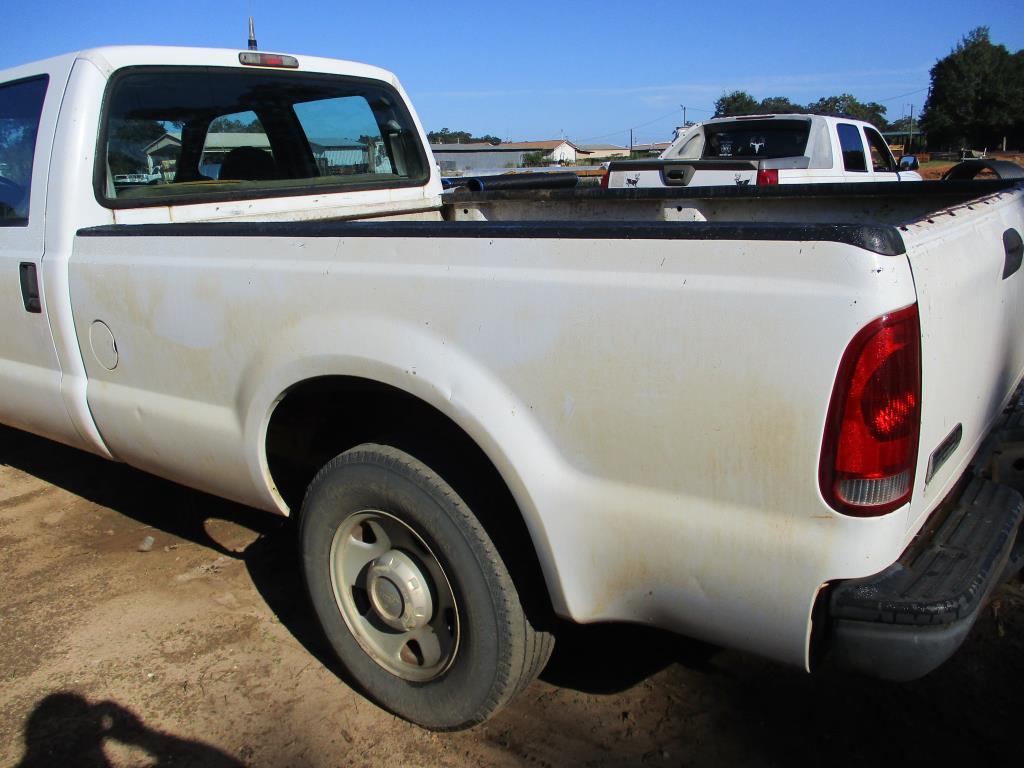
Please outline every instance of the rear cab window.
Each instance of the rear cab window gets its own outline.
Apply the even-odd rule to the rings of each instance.
[[[806,150],[811,123],[806,120],[772,120],[740,120],[723,124],[712,124],[704,126],[705,140],[702,155],[702,159],[764,159],[802,156]]]
[[[99,157],[106,159],[96,168],[97,195],[105,205],[116,208],[420,186],[428,181],[429,167],[415,125],[399,94],[386,83],[336,75],[213,67],[199,68],[137,67],[116,74],[108,87]]]
[[[848,123],[837,123],[837,130],[845,170],[849,172],[867,172],[867,168],[863,142],[858,126]]]
[[[48,81],[47,75],[0,85],[0,226],[27,226],[28,222],[32,174],[37,134]]]

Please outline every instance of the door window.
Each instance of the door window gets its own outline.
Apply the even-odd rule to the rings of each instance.
[[[36,78],[0,85],[0,226],[26,226],[28,219],[33,161],[39,124],[48,78],[44,76]]]
[[[854,124],[838,123],[837,130],[841,147],[844,169],[849,172],[867,172],[864,147],[859,128]]]
[[[883,137],[874,129],[869,127],[865,127],[865,135],[867,139],[872,163],[872,168],[874,172],[894,172],[897,170],[895,161]]]

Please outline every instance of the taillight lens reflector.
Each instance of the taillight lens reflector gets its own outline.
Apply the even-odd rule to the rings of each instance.
[[[887,513],[909,501],[912,491],[919,437],[921,385],[920,364],[921,349],[918,308],[916,304],[876,319],[858,333],[847,347],[840,365],[827,419],[819,471],[819,481],[822,494],[831,507],[842,513],[857,516],[874,516]]]
[[[600,188],[604,189],[608,189],[609,187],[610,172],[606,169],[600,177]]]
[[[779,173],[778,169],[762,169],[757,171],[756,185],[779,185]]]

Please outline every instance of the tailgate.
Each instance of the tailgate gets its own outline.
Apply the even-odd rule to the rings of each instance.
[[[703,160],[681,161],[651,160],[647,161],[624,161],[612,162],[609,166],[609,188],[639,188],[662,187],[756,185],[757,161]]]
[[[914,499],[907,525],[914,530],[952,487],[1008,401],[1024,370],[1024,271],[1021,267],[1021,236],[1024,232],[1024,186],[936,214],[902,228],[918,297],[922,334],[922,398],[921,435]]]

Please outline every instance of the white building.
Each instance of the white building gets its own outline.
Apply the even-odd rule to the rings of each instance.
[[[494,145],[483,143],[459,144],[432,144],[431,149],[443,173],[460,173],[523,167],[526,156],[541,153],[545,161],[554,164],[575,164],[580,156],[589,155],[584,149],[566,140],[551,140],[534,142],[513,142]]]

